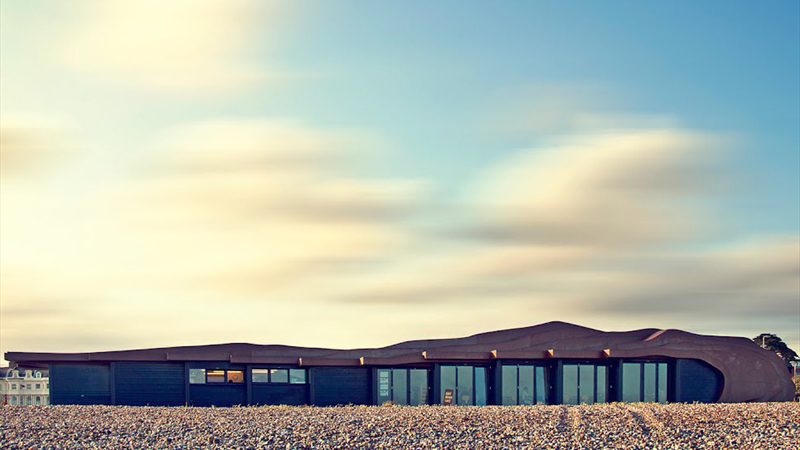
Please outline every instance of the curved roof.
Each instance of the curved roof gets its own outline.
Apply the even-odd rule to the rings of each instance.
[[[233,363],[270,364],[297,364],[303,366],[342,366],[418,364],[453,361],[476,362],[500,359],[581,358],[629,358],[664,357],[700,359],[719,370],[725,380],[719,402],[784,401],[793,399],[794,387],[784,363],[775,353],[761,348],[747,338],[699,335],[678,330],[645,329],[623,332],[606,332],[562,322],[550,322],[541,325],[483,333],[462,338],[409,341],[381,348],[343,350],[239,343],[86,353],[35,353],[7,352],[6,360],[18,362],[116,361],[227,361]]]

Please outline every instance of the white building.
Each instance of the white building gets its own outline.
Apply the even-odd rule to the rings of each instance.
[[[49,405],[49,379],[47,370],[28,370],[16,368],[2,368],[0,371],[0,405]]]

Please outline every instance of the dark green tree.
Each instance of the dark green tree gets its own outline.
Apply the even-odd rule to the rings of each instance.
[[[753,341],[758,345],[775,352],[780,357],[786,362],[787,366],[792,367],[792,361],[798,361],[798,354],[787,346],[787,344],[783,342],[781,338],[774,334],[767,333],[763,333],[753,338]]]

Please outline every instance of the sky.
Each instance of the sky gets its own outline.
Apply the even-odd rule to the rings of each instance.
[[[762,332],[776,333],[800,352],[800,4],[796,2],[544,2],[369,1],[141,0],[135,2],[4,0],[0,3],[0,351],[76,352],[234,342],[342,348],[377,347],[412,339],[456,337],[559,320],[604,330],[675,328],[697,333],[753,337]]]

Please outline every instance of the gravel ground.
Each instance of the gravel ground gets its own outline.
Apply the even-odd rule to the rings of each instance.
[[[161,449],[233,448],[238,449],[338,449],[342,448],[379,449],[411,448],[416,449],[505,449],[528,448],[557,449],[605,448],[626,449],[673,448],[732,449],[787,449],[800,447],[800,403],[722,404],[616,404],[571,406],[465,407],[424,406],[420,407],[259,407],[225,408],[76,406],[5,406],[0,409],[0,449],[122,448]]]

